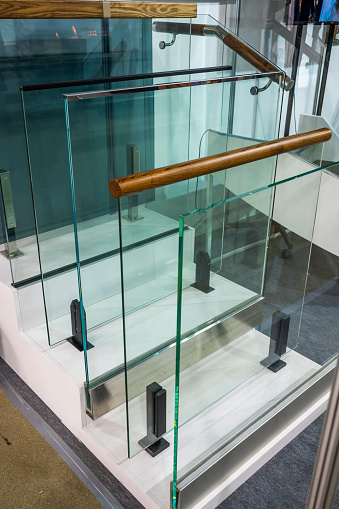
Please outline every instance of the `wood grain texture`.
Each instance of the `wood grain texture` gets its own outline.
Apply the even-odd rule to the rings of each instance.
[[[61,19],[96,18],[103,18],[103,9],[102,2],[92,1],[80,1],[72,0],[68,1],[56,0],[51,1],[17,0],[5,0],[0,2],[0,19]]]
[[[218,171],[234,167],[274,156],[311,145],[327,141],[331,138],[332,132],[327,128],[323,128],[306,133],[290,136],[280,139],[262,143],[224,153],[173,165],[156,169],[111,180],[109,184],[109,189],[112,196],[116,198],[168,185],[209,174]]]
[[[246,61],[256,69],[263,73],[280,71],[280,69],[252,48],[246,44],[237,37],[231,33],[227,33],[223,39],[223,43]],[[285,78],[285,86],[284,88],[288,90],[293,87],[294,82],[287,75]],[[278,76],[274,77],[273,75],[272,80],[280,85],[280,77]]]
[[[37,0],[0,0],[0,19],[85,19],[110,17],[115,18],[164,18],[168,17],[175,18],[197,17],[197,5],[193,3],[172,3],[150,2],[135,2],[131,1],[121,2],[105,2],[105,10],[103,6],[104,2],[95,0]]]
[[[154,31],[162,33],[167,33],[179,35],[179,34],[184,35],[191,35],[204,36],[204,31],[205,25],[201,24],[192,24],[188,23],[159,21],[154,24]]]
[[[168,3],[138,2],[110,2],[111,18],[193,18],[197,17],[197,4],[189,3]]]

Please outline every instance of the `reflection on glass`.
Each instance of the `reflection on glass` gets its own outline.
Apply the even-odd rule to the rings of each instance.
[[[120,216],[121,266],[123,290],[123,321],[129,428],[129,453],[131,457],[141,450],[140,441],[146,436],[146,387],[159,377],[163,381],[174,374],[173,346],[175,335],[175,297],[177,274],[177,237],[179,216],[196,206],[201,206],[246,192],[254,183],[267,185],[275,179],[275,158],[263,162],[219,172],[212,175],[120,199]],[[155,166],[166,166],[195,158],[218,153],[252,144],[255,140],[237,136],[235,126],[233,135],[222,133],[222,126],[228,123],[229,111],[227,105],[232,82],[216,83],[205,86],[167,89],[130,95],[126,94],[100,98],[100,93],[88,99],[74,101],[68,96],[67,108],[70,121],[70,133],[76,208],[76,219],[79,230],[79,254],[82,261],[88,241],[80,239],[83,226],[81,204],[77,200],[77,185],[84,185],[81,178],[83,165],[77,162],[79,155],[76,148],[77,130],[82,118],[91,119],[92,114],[84,114],[88,111],[98,111],[104,101],[112,101],[116,106],[131,98],[142,103],[151,93],[154,103],[154,115],[152,121],[155,126],[167,126],[165,131],[155,128],[157,142],[154,147]],[[251,214],[250,209],[237,212],[233,207],[225,224],[221,216],[208,213],[195,217],[193,225],[186,225],[188,240],[185,245],[187,276],[184,283],[189,287],[194,281],[194,262],[196,254],[213,244],[211,268],[217,275],[223,270],[224,276],[234,280],[235,285],[241,284],[241,277],[250,279],[248,300],[261,292],[262,277],[256,270],[247,275],[236,268],[239,258],[237,241],[233,229],[238,213]],[[106,277],[106,285],[95,286],[90,280],[88,285],[82,277],[85,267],[81,266],[81,279],[85,309],[91,324],[91,299],[98,289],[97,308],[108,312],[106,320],[115,319],[109,327],[118,326],[121,310],[119,306],[120,287],[116,279],[119,267],[114,270],[112,265],[118,263],[117,257],[112,256],[107,261],[112,267],[104,272],[102,262],[92,266],[90,270],[99,270],[97,278]],[[98,376],[98,370],[110,367],[112,374],[120,359],[113,347],[109,356],[97,363],[98,349],[87,352],[90,381]],[[139,127],[143,137],[129,139],[129,146],[140,146],[140,154],[137,167],[143,170],[150,168],[144,144],[150,141],[147,131]],[[247,79],[235,82],[235,92],[253,100],[248,102],[250,112],[255,110],[258,101],[249,91],[254,80]],[[278,106],[271,113],[266,132],[273,138],[277,127]],[[215,240],[219,233],[206,235],[206,227],[211,232],[218,229],[228,229],[227,235],[220,242]],[[188,319],[185,329],[187,336],[203,324]],[[248,226],[247,241],[255,244],[256,236],[262,237],[263,231],[253,231]],[[92,167],[100,168],[100,145],[96,153],[92,149]],[[274,83],[269,92],[274,102],[279,102],[279,88]],[[169,359],[163,367],[158,353],[168,351]],[[103,311],[92,316],[98,326],[103,324]],[[129,121],[122,116],[121,121],[122,131],[128,132]],[[221,264],[226,251],[229,255],[229,266]],[[206,104],[206,113],[195,107],[199,104]],[[225,302],[221,298],[219,315],[223,313]],[[118,345],[120,334],[114,334],[114,344]],[[97,121],[89,131],[93,132],[100,127]],[[153,360],[155,353],[159,363],[157,368]],[[214,314],[206,317],[206,322],[215,318]],[[225,104],[220,115],[220,106],[224,99]],[[101,249],[102,245],[97,243],[94,248]],[[108,235],[114,232],[111,224]],[[257,264],[262,264],[260,253]],[[140,407],[144,417],[140,419]],[[141,446],[151,445],[143,441]],[[133,130],[134,137],[139,132]]]
[[[300,380],[316,370],[317,366],[308,356],[299,339],[301,321],[321,176],[321,171],[288,153],[277,164],[277,176],[285,172],[285,165],[290,166],[296,158],[300,168],[309,170],[297,179],[295,175],[254,191],[222,201],[181,216],[180,225],[176,358],[176,394],[174,427],[174,489],[179,479],[233,436],[246,422],[250,422]],[[188,231],[194,232],[196,251],[192,275],[187,267],[185,247]],[[265,374],[267,366],[282,386],[267,387]],[[195,225],[205,221],[204,235],[197,235]],[[194,429],[199,430],[196,440],[188,442],[186,432],[195,437]],[[173,489],[173,508],[176,508],[176,493]],[[228,408],[232,408],[232,418],[226,417]],[[186,280],[190,277],[194,284],[188,287]],[[288,354],[295,348],[299,353]],[[194,418],[199,414],[200,423]],[[219,420],[214,417],[219,411]],[[205,258],[202,263],[201,252]]]
[[[50,75],[39,74],[20,80],[29,166],[26,177],[27,185],[32,188],[33,206],[30,221],[25,206],[17,211],[17,231],[26,232],[18,235],[25,260],[12,263],[15,285],[21,288],[20,303],[38,299],[42,309],[33,319],[23,310],[24,328],[34,340],[45,334],[44,320],[46,312],[49,342],[53,345],[73,335],[70,304],[79,297],[85,310],[89,340],[95,348],[85,353],[88,387],[122,372],[124,361],[128,365],[130,378],[135,365],[143,366],[141,360],[174,343],[175,331],[167,330],[145,349],[137,341],[142,323],[133,323],[134,314],[156,302],[175,297],[178,218],[182,213],[248,190],[253,184],[246,171],[230,172],[130,197],[120,202],[120,216],[117,204],[108,194],[108,183],[111,178],[168,165],[248,145],[259,139],[273,139],[277,134],[281,102],[283,73],[278,70],[263,78],[252,64],[244,61],[241,73],[253,73],[240,81],[227,81],[235,72],[233,51],[217,37],[191,36],[191,21],[187,20],[188,32],[177,37],[173,45],[162,50],[158,44],[168,36],[155,30],[151,20],[107,20],[90,31],[86,20],[82,23],[61,25],[53,44],[61,50],[62,58],[51,60]],[[255,170],[256,181],[271,182],[274,177],[275,166],[273,161]],[[70,94],[107,92],[89,100],[70,100]],[[205,221],[195,225],[196,237],[202,244],[213,240],[204,238]],[[192,23],[217,26],[215,20],[203,15]],[[62,97],[67,94],[67,133]],[[124,289],[124,316],[121,300],[121,270]],[[190,247],[190,266],[196,249],[192,240]],[[123,319],[125,324],[126,359],[123,350]],[[141,395],[132,390],[134,382],[129,385],[129,397]],[[256,95],[250,91],[254,86],[265,91]],[[71,164],[72,200],[68,169],[69,160]],[[136,431],[133,449],[140,450]],[[220,272],[219,262],[214,262],[213,271]],[[103,76],[113,76],[112,80],[103,82]],[[167,88],[174,82],[186,85]],[[74,242],[74,227],[76,231],[77,253]],[[265,106],[268,101],[272,106],[268,112]],[[164,326],[158,313],[159,327]],[[174,374],[173,362],[168,372]]]
[[[179,40],[169,62],[163,67],[162,51],[153,36],[151,20],[105,20],[106,25],[88,30],[88,23],[71,25],[72,36],[88,51],[65,55],[60,61],[65,68],[56,67],[51,70],[50,79],[56,79],[55,84],[37,75],[36,84],[42,81],[46,84],[30,85],[35,80],[20,81],[29,159],[29,175],[31,179],[34,203],[34,215],[31,220],[32,235],[21,238],[20,225],[29,219],[26,208],[18,208],[17,233],[25,261],[13,259],[12,266],[15,285],[19,287],[29,284],[40,286],[42,279],[50,345],[54,344],[71,335],[71,325],[69,313],[70,302],[78,297],[72,216],[72,206],[69,182],[67,144],[62,94],[67,93],[93,91],[105,88],[128,88],[171,80],[178,82],[188,80],[187,71],[192,70],[192,79],[201,79],[205,74],[212,77],[227,74],[230,66],[224,65],[222,55],[214,56],[207,68],[200,60],[200,70],[192,69],[190,63],[190,36]],[[108,225],[115,221],[117,232],[116,206],[107,192],[107,184],[110,178],[145,169],[161,164],[160,152],[164,161],[168,160],[163,141],[166,136],[174,143],[180,143],[180,130],[169,131],[171,123],[161,122],[156,133],[152,122],[154,116],[166,118],[166,107],[150,96],[142,99],[105,100],[91,106],[87,104],[79,114],[76,108],[72,120],[77,116],[77,121],[72,124],[72,142],[75,149],[73,155],[76,171],[81,171],[82,183],[77,182],[77,204],[81,227],[79,231],[85,283],[93,280],[93,274],[84,266],[97,263],[96,256],[110,257],[118,254],[119,241],[103,237]],[[115,316],[115,309],[111,313],[105,310],[95,322],[90,312],[87,318],[89,327],[107,321],[107,317]],[[63,300],[55,299],[59,287],[68,288]],[[88,305],[97,304],[101,298],[94,293]],[[161,144],[163,149],[156,152],[158,160],[154,160],[154,144]],[[56,38],[61,40],[69,32],[59,29]],[[88,193],[88,183],[95,181],[95,192]],[[130,152],[140,147],[138,162]],[[103,82],[103,76],[113,76],[112,80]],[[135,208],[132,204],[128,209],[132,215]],[[132,120],[128,126],[124,119],[128,117]],[[65,47],[72,46],[72,41],[68,41]],[[96,46],[90,45],[96,37]]]
[[[250,4],[242,3],[240,7],[238,35],[254,48],[260,48],[263,55],[284,70],[290,77],[292,72],[292,64],[295,53],[295,46],[300,44],[300,51],[298,69],[298,76],[295,83],[293,108],[289,112],[290,118],[287,122],[289,131],[285,131],[286,112],[282,118],[281,133],[292,134],[300,132],[299,125],[303,114],[314,115],[316,111],[320,79],[324,54],[326,46],[326,38],[327,28],[323,25],[309,24],[303,25],[292,24],[294,2],[268,2],[264,9],[260,0],[254,0]],[[330,105],[328,101],[325,117],[330,121],[333,114],[333,100]],[[284,113],[288,108],[288,94],[284,101]],[[336,59],[332,58],[335,67]]]

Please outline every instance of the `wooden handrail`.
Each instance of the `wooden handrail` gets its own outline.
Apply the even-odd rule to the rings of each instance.
[[[327,141],[331,138],[332,133],[330,129],[326,128],[320,129],[275,140],[258,144],[240,149],[186,162],[160,168],[144,172],[113,179],[109,183],[109,189],[111,194],[114,198],[118,198],[147,190],[156,188],[207,175],[218,171],[227,169],[285,153],[311,145]]]
[[[179,35],[177,34],[204,36],[216,36],[228,47],[259,71],[264,73],[271,72],[281,72],[281,70],[257,51],[245,43],[235,35],[218,25],[211,25],[195,24],[175,22],[158,21],[153,24],[153,27],[156,32],[169,33]],[[286,75],[284,81],[283,86],[286,91],[292,89],[294,85],[294,81]],[[272,81],[280,84],[280,76],[272,77]]]
[[[0,19],[67,19],[120,18],[193,18],[197,17],[197,4],[191,3],[132,1],[110,1],[106,0],[102,1],[96,0],[0,0]]]

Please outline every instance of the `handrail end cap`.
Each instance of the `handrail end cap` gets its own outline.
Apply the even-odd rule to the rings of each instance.
[[[121,197],[121,188],[119,184],[116,179],[111,179],[109,183],[109,189],[111,196],[117,199]]]

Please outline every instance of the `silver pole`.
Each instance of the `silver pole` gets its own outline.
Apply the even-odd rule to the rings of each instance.
[[[332,509],[338,486],[339,478],[339,369],[337,361],[331,392],[322,432],[319,444],[318,451],[313,473],[306,509]]]
[[[0,254],[4,255],[8,259],[14,258],[24,255],[17,247],[15,232],[16,225],[16,221],[11,187],[10,176],[9,172],[4,170],[0,170],[0,191],[2,198],[3,212],[5,225],[5,230],[7,246]]]
[[[127,174],[135,174],[140,172],[140,147],[137,145],[130,144],[126,146],[127,154]],[[125,218],[132,222],[140,220],[144,218],[138,215],[138,195],[133,195],[128,197],[128,214]]]

